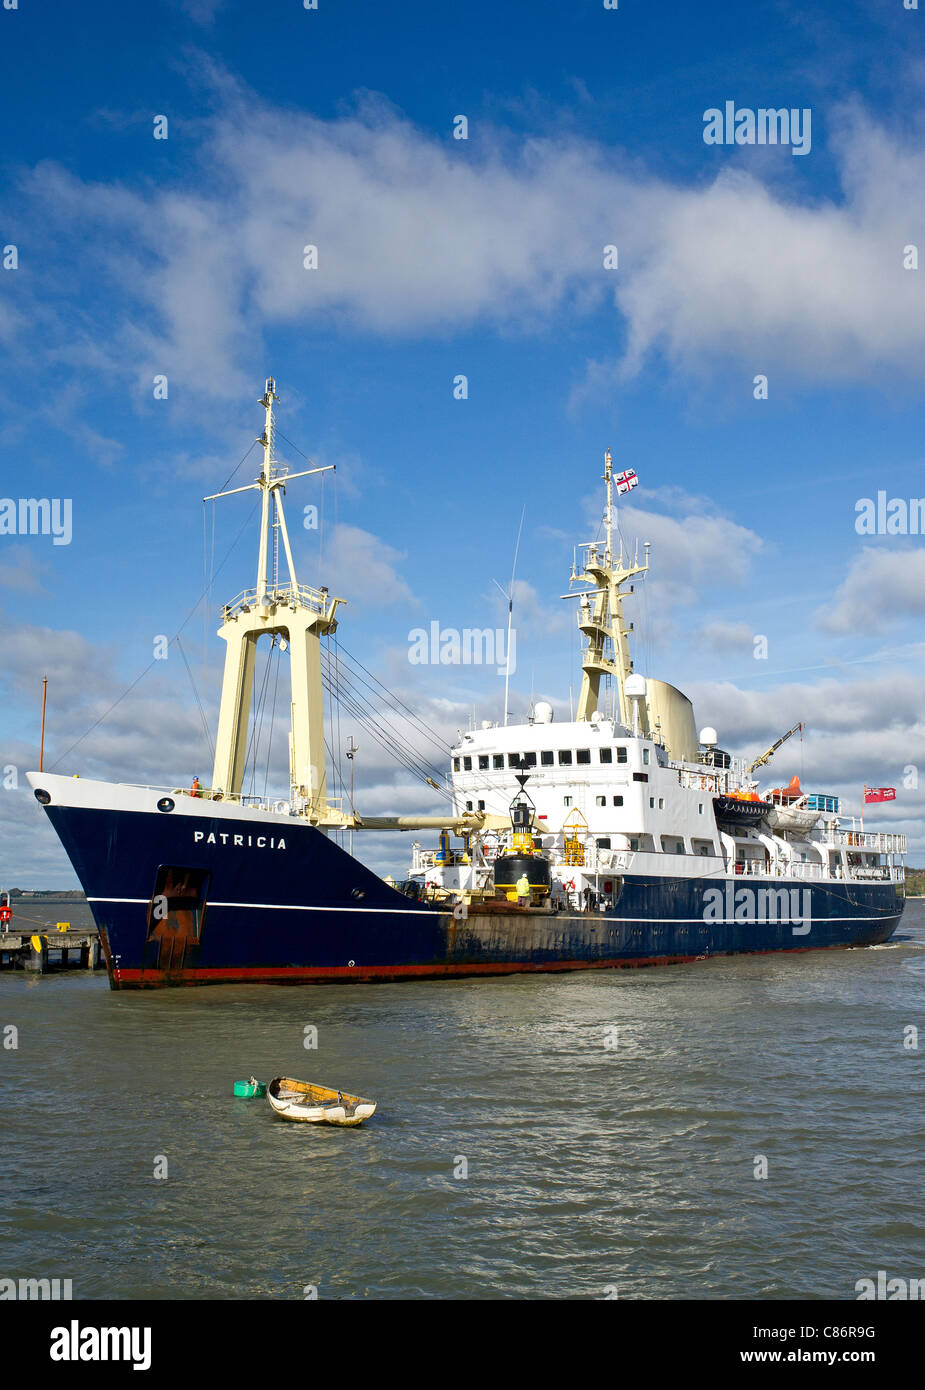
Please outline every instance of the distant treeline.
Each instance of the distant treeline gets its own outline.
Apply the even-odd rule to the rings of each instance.
[[[905,875],[906,887],[906,891],[908,895],[925,895],[925,868],[911,868],[907,867]]]
[[[53,890],[23,890],[16,888],[8,890],[11,898],[27,897],[32,898],[50,898],[69,901],[82,901],[86,898],[82,890],[71,889]]]

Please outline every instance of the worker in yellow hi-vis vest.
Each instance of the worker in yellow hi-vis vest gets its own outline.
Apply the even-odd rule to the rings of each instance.
[[[518,897],[518,901],[521,906],[525,906],[529,905],[530,899],[530,884],[527,876],[525,873],[521,875],[516,884],[516,889]]]

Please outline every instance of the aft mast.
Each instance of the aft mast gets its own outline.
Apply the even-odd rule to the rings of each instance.
[[[626,679],[634,672],[629,645],[630,628],[624,623],[622,585],[649,568],[647,543],[643,564],[638,563],[638,542],[632,562],[624,556],[622,542],[618,554],[614,555],[613,468],[611,451],[606,450],[604,479],[606,486],[605,541],[579,546],[580,559],[572,568],[569,584],[582,583],[591,587],[566,595],[579,598],[578,627],[587,640],[582,663],[583,673],[576,714],[577,721],[587,721],[599,708],[601,679],[608,675],[614,679],[617,698],[617,718],[628,727],[634,723],[625,690]],[[640,701],[640,733],[649,734],[646,701]]]
[[[336,607],[345,600],[331,597],[327,590],[298,584],[283,505],[286,485],[294,479],[328,471],[333,465],[291,473],[274,458],[274,404],[279,402],[273,378],[267,378],[265,394],[259,402],[265,407],[265,430],[258,440],[264,451],[262,472],[252,484],[211,496],[206,501],[254,489],[261,491],[261,517],[256,589],[245,591],[222,609],[222,625],[217,634],[227,643],[212,787],[234,798],[240,797],[243,783],[257,641],[264,634],[286,639],[289,645],[291,685],[290,798],[304,806],[305,814],[315,822],[337,816],[327,803],[320,637],[336,630]],[[289,582],[281,582],[279,570],[280,540],[285,556]]]

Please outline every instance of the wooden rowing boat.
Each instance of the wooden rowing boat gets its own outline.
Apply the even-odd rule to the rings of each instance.
[[[274,1112],[282,1118],[295,1121],[351,1126],[359,1125],[376,1111],[376,1102],[326,1087],[286,1077],[276,1077],[267,1086],[267,1100]]]

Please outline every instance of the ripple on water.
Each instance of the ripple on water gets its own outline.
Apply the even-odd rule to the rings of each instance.
[[[5,1144],[0,1229],[7,1273],[70,1277],[83,1297],[302,1297],[308,1284],[327,1297],[602,1297],[614,1285],[622,1298],[853,1298],[855,1280],[881,1267],[916,1277],[925,1265],[919,1185],[924,1050],[903,1048],[904,1027],[919,1020],[925,951],[925,907],[909,902],[901,941],[870,951],[717,960],[661,970],[325,989],[241,988],[114,996],[99,978],[0,976],[0,1021],[17,1023],[21,1045],[5,1053],[0,1112]],[[371,1124],[353,1132],[275,1121],[264,1103],[234,1100],[230,1083],[249,1073],[305,1075],[377,1097],[381,1107]],[[303,1048],[306,1024],[318,1029],[318,1050]],[[168,1178],[153,1177],[158,1156],[167,1158]]]

